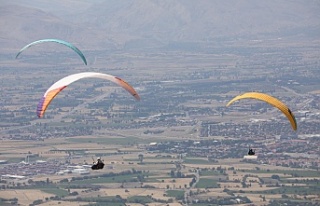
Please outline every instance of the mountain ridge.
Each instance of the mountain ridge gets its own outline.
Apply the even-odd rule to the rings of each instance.
[[[130,45],[134,48],[162,47],[173,42],[200,42],[213,41],[217,39],[230,38],[234,39],[241,38],[254,39],[265,38],[269,36],[277,37],[290,36],[320,36],[320,3],[312,0],[306,2],[302,0],[284,1],[271,0],[267,1],[248,0],[244,1],[232,0],[228,1],[206,0],[197,1],[189,0],[141,0],[137,1],[133,0],[120,1],[116,0],[109,0],[105,1],[96,1],[90,5],[86,0],[86,8],[75,11],[67,10],[74,5],[74,1],[64,1],[63,12],[53,13],[58,8],[50,9],[41,3],[36,9],[21,3],[4,4],[0,6],[0,43],[6,48],[20,46],[26,43],[43,38],[58,38],[78,44],[86,49],[101,48],[120,49]]]

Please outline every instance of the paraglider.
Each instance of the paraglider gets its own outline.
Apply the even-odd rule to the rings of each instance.
[[[227,103],[227,107],[231,105],[233,103],[238,100],[249,98],[256,99],[263,101],[277,108],[284,113],[287,118],[290,122],[293,130],[297,130],[297,125],[296,120],[294,115],[288,107],[283,103],[279,100],[274,97],[271,96],[263,93],[253,92],[249,92],[237,96]]]
[[[91,168],[92,170],[96,170],[103,169],[104,168],[104,164],[102,160],[99,158],[97,158],[97,162],[94,162]]]
[[[249,147],[248,155],[255,155],[255,151],[251,148]]]
[[[37,108],[37,114],[40,119],[44,114],[51,101],[65,88],[70,84],[81,79],[86,78],[96,78],[105,79],[113,82],[117,84],[129,92],[136,100],[140,100],[140,98],[138,94],[132,86],[130,85],[125,81],[118,77],[107,74],[92,72],[86,72],[82,73],[79,73],[67,76],[61,79],[52,85],[45,93],[39,102]]]
[[[34,45],[46,42],[53,42],[61,44],[66,46],[70,48],[78,54],[81,58],[85,64],[86,66],[87,64],[87,62],[85,57],[81,51],[76,47],[70,43],[62,40],[56,39],[41,39],[43,40],[38,40],[31,43],[25,46],[20,50],[16,56],[16,58],[25,50]]]

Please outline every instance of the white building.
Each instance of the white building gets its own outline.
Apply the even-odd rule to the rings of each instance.
[[[5,175],[1,175],[1,180],[23,180],[27,179],[26,176],[14,175],[7,174]]]
[[[90,174],[90,171],[86,169],[74,169],[73,168],[72,173],[76,173],[82,175]]]

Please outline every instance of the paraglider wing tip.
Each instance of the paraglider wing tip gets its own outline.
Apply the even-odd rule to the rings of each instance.
[[[42,118],[43,114],[42,113],[41,115],[42,111],[37,110],[37,114],[38,118]]]
[[[17,59],[21,52],[20,52],[16,55],[15,59]]]
[[[43,105],[46,97],[44,95],[39,102],[37,108],[37,114],[38,118],[41,118],[43,115]]]
[[[41,111],[39,110],[37,110],[37,114],[38,118],[41,118],[42,116]]]
[[[134,94],[133,95],[137,101],[140,101],[140,96],[136,93]]]
[[[226,106],[227,107],[228,107],[234,102],[232,100],[228,102]]]

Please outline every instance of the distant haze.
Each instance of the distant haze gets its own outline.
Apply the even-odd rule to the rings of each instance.
[[[211,41],[218,39],[250,39],[288,37],[318,38],[320,34],[320,0],[294,0],[288,1],[270,0],[266,1],[248,0],[145,0],[56,0],[50,1],[32,0],[17,0],[7,1],[1,0],[0,11],[0,42],[3,49],[20,48],[23,44],[43,38],[58,38],[77,43],[84,49],[102,48],[121,48],[128,43],[132,47],[148,47],[155,48],[164,46],[172,42],[179,42],[192,43]]]

